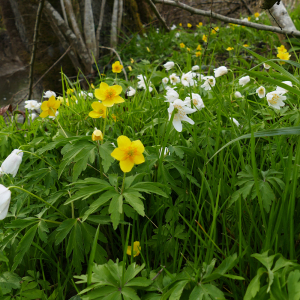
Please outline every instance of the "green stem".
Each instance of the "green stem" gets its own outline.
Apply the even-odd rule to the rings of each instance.
[[[15,188],[23,191],[38,199],[46,204],[55,210],[60,214],[66,218],[67,219],[69,218],[64,214],[61,212],[56,208],[46,201],[39,197],[24,189],[17,186],[11,186],[7,189],[11,189]]]
[[[121,190],[121,194],[123,194],[125,183],[126,174],[124,171],[123,181]]]
[[[37,155],[34,153],[28,151],[22,150],[23,151],[19,151],[22,152],[27,153],[32,155],[40,159],[50,166],[51,168],[55,170],[55,168],[49,163],[41,157]],[[21,145],[20,147],[22,147]]]

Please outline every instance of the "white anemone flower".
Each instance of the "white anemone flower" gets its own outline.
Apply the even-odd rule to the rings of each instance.
[[[56,97],[56,93],[52,91],[49,90],[45,92],[43,97],[46,98],[50,98],[52,96]]]
[[[277,91],[275,91],[268,93],[266,96],[269,107],[270,106],[276,109],[280,109],[282,107],[286,105],[284,104],[286,103],[282,102],[286,100],[286,96],[283,96],[282,93],[281,93]]]
[[[168,83],[169,79],[170,78],[166,77],[162,79],[162,83],[165,85]]]
[[[263,63],[264,68],[267,70],[271,68],[271,66],[266,63]]]
[[[175,30],[177,27],[174,23],[170,29],[172,30]]]
[[[280,94],[284,94],[288,92],[289,91],[284,88],[277,86],[276,91],[282,93]],[[291,81],[283,81],[282,83],[287,85],[291,87],[293,86]]]
[[[183,101],[187,106],[191,107],[191,103],[193,103],[193,105],[198,109],[196,110],[200,110],[205,107],[205,106],[201,97],[199,94],[192,93],[192,101],[190,97],[186,97],[184,101]]]
[[[39,110],[41,105],[41,103],[39,103],[35,100],[26,100],[25,103],[26,103],[25,108],[27,108],[29,110]]]
[[[18,171],[20,165],[22,161],[23,153],[22,151],[18,149],[14,149],[11,153],[3,162],[1,166],[2,171],[7,174],[11,174],[14,178],[15,177]]]
[[[135,89],[130,86],[129,87],[129,88],[127,92],[127,96],[130,96],[128,97],[135,95],[136,91]]]
[[[29,117],[31,120],[31,121],[35,121],[33,120],[35,119],[39,116],[35,113],[31,113],[30,112]]]
[[[5,174],[0,166],[0,177],[3,177],[4,173]]]
[[[203,84],[200,86],[206,90],[211,90],[211,87],[214,87],[216,82],[215,78],[212,76],[205,76],[204,75],[203,80],[205,80],[204,84]]]
[[[192,71],[196,71],[200,69],[201,68],[197,65],[196,65],[192,67]]]
[[[175,35],[176,38],[179,38],[180,37],[180,33],[178,31]]]
[[[240,123],[234,118],[230,118],[235,125],[239,127],[240,125]]]
[[[266,91],[264,87],[262,86],[260,86],[257,90],[256,88],[256,93],[257,93],[259,98],[261,98],[265,97],[266,93]]]
[[[219,77],[228,73],[228,71],[227,67],[223,66],[220,67],[214,70],[215,78]]]
[[[185,86],[192,86],[196,85],[196,81],[192,78],[194,77],[192,72],[191,71],[187,73],[183,73],[181,79],[181,83]]]
[[[0,184],[0,220],[3,220],[7,215],[11,199],[11,191],[7,188],[4,185]]]
[[[185,105],[185,104],[182,100],[178,99],[171,103],[168,109],[169,116],[169,120],[170,120],[173,112],[174,111],[173,125],[175,129],[179,132],[183,131],[182,130],[182,125],[181,121],[186,121],[191,124],[193,125],[194,123],[195,122],[186,115],[189,114],[196,112],[194,111],[198,111],[195,109],[193,109]]]
[[[169,62],[168,62],[163,65],[166,70],[168,71],[174,67],[175,65],[175,63],[171,61]]]
[[[169,76],[170,82],[174,85],[175,85],[180,82],[180,77],[175,74],[177,73],[174,73]]]
[[[169,102],[171,103],[178,99],[179,99],[179,95],[174,89],[170,88],[167,91],[165,98],[168,99],[164,102]]]
[[[239,79],[239,85],[244,86],[249,82],[250,82],[250,77],[248,76],[246,76]]]
[[[146,91],[147,87],[148,84],[149,91],[150,93],[153,89],[150,85],[152,84],[151,81],[147,82],[147,85],[146,84],[146,77],[143,75],[141,74],[136,77],[140,80],[138,83],[138,88],[141,89],[145,89]]]
[[[170,155],[170,152],[168,148],[166,146],[164,150],[165,151],[163,151],[163,147],[162,146],[159,150],[159,156],[161,156],[162,152],[163,152],[165,153],[163,154],[164,156],[169,155]]]
[[[238,91],[237,90],[234,94],[235,97],[238,98],[242,98],[243,97],[241,93]]]

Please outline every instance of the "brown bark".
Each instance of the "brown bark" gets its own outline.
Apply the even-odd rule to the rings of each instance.
[[[133,18],[133,23],[135,30],[135,31],[144,33],[144,29],[142,24],[141,19],[139,12],[138,7],[136,0],[126,0],[125,3],[125,4],[129,9],[131,14],[132,20]]]

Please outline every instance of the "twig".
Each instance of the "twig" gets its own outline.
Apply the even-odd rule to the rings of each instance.
[[[145,0],[150,6],[154,13],[161,23],[167,32],[171,31],[170,30],[170,29],[166,23],[164,19],[161,15],[157,9],[155,5],[152,1],[153,0]]]
[[[161,274],[165,267],[166,266],[162,266],[162,269],[155,275],[157,276],[154,276],[151,280],[153,281]]]
[[[126,71],[121,59],[119,55],[115,49],[109,47],[99,46],[99,48],[104,48],[110,50],[114,52],[118,58],[120,62],[123,67],[123,70],[122,68],[126,81],[128,81],[128,79]]]
[[[251,15],[253,15],[253,12],[252,11],[244,0],[241,0],[241,1],[244,5],[250,14]]]
[[[264,25],[251,22],[228,17],[226,17],[222,15],[208,11],[192,8],[192,7],[180,2],[176,2],[171,0],[152,0],[156,3],[162,3],[173,6],[181,8],[190,12],[194,14],[210,17],[211,14],[213,18],[214,18],[222,21],[226,23],[230,23],[242,25],[248,27],[254,28],[260,30],[273,32],[300,37],[300,31],[296,30],[295,31],[287,30],[281,30],[280,28],[273,26]]]
[[[43,8],[45,0],[40,0],[38,8],[35,26],[34,31],[33,46],[31,60],[30,64],[29,79],[29,99],[30,99],[32,94],[33,76],[34,65],[36,53],[37,44],[38,40],[38,34],[39,26],[41,18]]]

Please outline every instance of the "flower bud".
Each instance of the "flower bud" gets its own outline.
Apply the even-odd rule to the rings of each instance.
[[[11,191],[7,188],[4,186],[0,184],[0,220],[3,220],[6,216],[7,215],[10,202],[11,198]]]
[[[94,141],[98,141],[98,140],[102,141],[103,139],[103,134],[101,130],[95,129],[92,135],[92,140]]]
[[[2,171],[7,174],[12,174],[13,177],[15,177],[18,171],[20,165],[22,161],[23,153],[22,151],[18,149],[14,149],[10,155],[4,160],[1,166]]]

